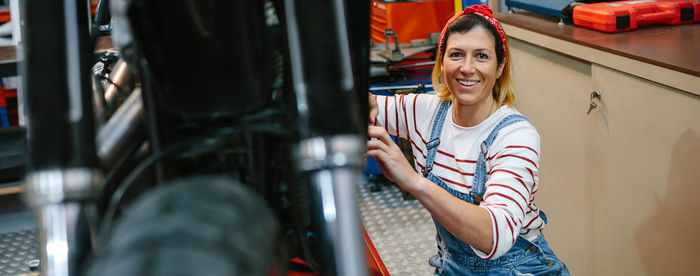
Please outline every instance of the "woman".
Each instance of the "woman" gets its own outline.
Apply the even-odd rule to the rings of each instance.
[[[372,138],[367,144],[367,156],[376,157],[384,175],[417,198],[433,217],[437,231],[438,254],[429,259],[429,263],[436,268],[435,275],[516,275],[525,274],[548,275],[568,275],[568,269],[554,254],[547,244],[542,233],[547,221],[545,214],[538,209],[533,201],[538,188],[538,160],[540,141],[537,131],[513,106],[515,98],[510,83],[510,61],[506,35],[487,5],[476,5],[467,8],[450,19],[441,33],[437,61],[431,78],[437,94],[397,95],[392,97],[370,96],[370,122],[375,125],[369,127],[368,134]],[[388,133],[406,138],[412,143],[416,170],[413,169],[390,138]]]

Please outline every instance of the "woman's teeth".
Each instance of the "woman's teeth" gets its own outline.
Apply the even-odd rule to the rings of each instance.
[[[463,85],[467,86],[471,86],[475,85],[479,83],[479,81],[469,81],[461,80],[457,80],[457,82]]]

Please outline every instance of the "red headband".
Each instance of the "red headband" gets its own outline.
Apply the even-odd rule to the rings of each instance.
[[[505,33],[499,22],[495,18],[492,13],[492,11],[488,5],[473,5],[465,8],[463,11],[456,14],[451,18],[448,21],[443,28],[439,38],[440,48],[440,53],[444,53],[446,45],[446,41],[443,41],[446,32],[449,25],[453,23],[457,19],[463,15],[474,14],[478,15],[486,19],[497,31],[500,37],[502,44],[504,57],[506,53],[506,38]]]

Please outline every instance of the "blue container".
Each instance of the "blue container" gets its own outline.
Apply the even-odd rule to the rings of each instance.
[[[480,4],[484,4],[484,5],[488,4],[488,1],[486,0],[461,0],[462,4],[462,10],[467,7],[473,5]]]
[[[0,126],[3,128],[8,128],[10,125],[10,123],[7,108],[5,107],[0,107]]]

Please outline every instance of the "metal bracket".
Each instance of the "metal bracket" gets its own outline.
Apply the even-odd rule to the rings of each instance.
[[[386,56],[392,61],[400,61],[404,56],[400,48],[397,35],[394,33],[393,29],[386,29],[384,34],[385,38],[385,46]],[[394,44],[395,46],[393,50],[389,48],[390,38],[394,37]]]

